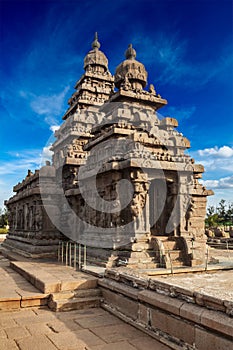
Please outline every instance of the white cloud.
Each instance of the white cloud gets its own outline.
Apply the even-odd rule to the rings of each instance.
[[[205,187],[215,189],[233,189],[233,175],[231,176],[221,178],[218,180],[200,180],[200,181]]]
[[[27,174],[27,170],[29,169],[33,172],[37,169],[44,165],[46,160],[51,160],[52,152],[50,149],[51,144],[46,146],[42,149],[22,150],[20,152],[8,152],[8,159],[4,162],[2,160],[0,167],[0,209],[3,205],[3,201],[13,195],[12,191],[13,186],[20,182],[24,179]]]
[[[32,170],[37,169],[40,167],[41,163],[41,150],[39,149],[35,149],[31,150],[22,150],[21,153],[15,152],[9,152],[9,160],[5,161],[6,162],[1,162],[0,171],[0,175],[19,174],[19,180],[22,173],[22,172],[26,173],[27,169],[31,169]]]
[[[49,95],[39,95],[39,96],[33,93],[21,90],[19,93],[21,97],[28,100],[31,108],[36,114],[40,116],[44,116],[44,119],[46,123],[52,126],[56,125],[58,124],[57,117],[61,118],[61,115],[64,111],[65,100],[67,92],[68,92],[69,88],[67,85],[60,93],[57,93]]]
[[[42,161],[44,164],[44,160],[51,160],[52,158],[53,152],[51,150],[51,145],[47,146],[46,145],[43,149],[42,154]]]
[[[229,146],[225,145],[220,147],[216,146],[210,148],[206,148],[195,152],[189,152],[192,157],[194,158],[196,163],[201,163],[205,168],[205,172],[203,175],[203,179],[199,180],[207,189],[212,189],[214,192],[214,196],[208,196],[208,205],[217,205],[222,198],[230,202],[233,202],[233,149]]]
[[[220,147],[215,146],[214,148],[207,148],[203,150],[199,150],[198,153],[201,156],[211,156],[223,158],[228,158],[233,157],[233,147],[225,146]]]
[[[233,203],[233,175],[228,177],[223,177],[218,180],[200,180],[200,181],[206,188],[211,189],[214,191],[214,195],[212,196],[207,197],[208,201],[208,206],[212,205],[217,206],[221,199],[225,200],[229,203]]]
[[[51,124],[50,129],[53,133],[61,127],[58,125],[52,125]]]
[[[203,150],[191,151],[189,152],[191,156],[195,159],[196,163],[202,163],[205,168],[206,172],[214,172],[218,173],[221,171],[226,173],[226,175],[231,175],[233,172],[233,147],[227,146],[229,145],[225,145],[220,147],[216,146],[209,148],[201,149]]]
[[[61,92],[57,94],[40,96],[34,96],[33,100],[31,102],[31,107],[37,114],[42,115],[49,115],[53,114],[58,115],[62,112],[62,108],[64,103],[65,96],[69,89],[69,87],[65,87],[65,89]]]

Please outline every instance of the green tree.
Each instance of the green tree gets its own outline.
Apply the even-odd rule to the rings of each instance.
[[[7,210],[5,207],[4,209],[0,208],[0,228],[4,228],[8,223],[8,217]]]
[[[219,223],[225,224],[224,223],[226,220],[226,200],[222,199],[222,201],[221,199],[217,208],[217,212],[219,219]]]
[[[222,199],[219,203],[216,210],[214,206],[211,206],[207,208],[206,220],[205,221],[207,227],[215,227],[221,225],[233,225],[233,203],[230,203],[227,208],[226,200]]]
[[[232,203],[230,204],[229,204],[226,214],[226,223],[229,225],[233,225],[233,203]]]
[[[206,218],[205,223],[207,227],[214,227],[218,226],[219,223],[219,219],[218,214],[214,213],[216,214],[211,215]]]

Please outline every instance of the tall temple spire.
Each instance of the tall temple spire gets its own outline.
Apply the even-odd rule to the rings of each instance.
[[[92,43],[92,48],[87,54],[84,59],[84,68],[85,72],[78,81],[75,86],[76,91],[72,95],[68,102],[70,106],[69,108],[63,117],[63,119],[66,119],[74,113],[78,109],[88,108],[90,106],[100,106],[108,99],[114,88],[114,79],[109,71],[108,66],[108,60],[104,53],[100,49],[100,44],[98,40],[98,34],[99,33],[95,32],[94,40]]]
[[[96,31],[95,34],[94,41],[92,43],[92,48],[95,49],[99,49],[101,45],[100,44],[98,40],[98,34]]]

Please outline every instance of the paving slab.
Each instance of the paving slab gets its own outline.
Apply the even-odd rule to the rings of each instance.
[[[105,315],[96,316],[96,317],[81,318],[75,319],[75,322],[84,328],[93,328],[106,326],[113,325],[117,325],[124,324],[124,322],[117,318],[112,315],[105,314]]]
[[[14,327],[6,328],[4,329],[7,335],[7,338],[10,339],[18,340],[19,339],[24,338],[30,335],[30,334],[25,327],[19,326]]]
[[[137,350],[170,350],[170,347],[167,346],[148,336],[142,336],[142,337],[134,339],[135,340],[130,340],[129,343],[134,346]]]
[[[0,344],[1,342],[2,337],[3,338],[7,338],[6,332],[2,329],[0,329]]]
[[[40,308],[21,309],[16,311],[6,311],[0,312],[0,349],[3,350],[56,350],[138,350],[153,349],[160,350],[168,350],[163,347],[147,347],[146,349],[144,344],[157,345],[155,340],[102,309],[92,309],[73,311],[65,313],[55,313],[44,307]]]
[[[57,347],[44,335],[37,335],[32,337],[32,336],[21,339],[17,341],[18,346],[19,344],[19,349],[22,350],[57,350]]]
[[[0,349],[3,350],[19,350],[19,348],[14,340],[5,339],[1,339],[0,342],[1,340],[1,347]]]
[[[75,346],[80,347],[84,350],[86,345],[86,347],[90,346],[99,345],[105,344],[106,343],[97,336],[88,330],[79,330],[81,331],[74,332],[70,332],[70,331],[67,332],[55,333],[47,336],[59,349],[63,350],[67,350]]]
[[[128,342],[126,341],[120,341],[120,342],[108,344],[100,345],[91,347],[91,350],[137,350],[137,348],[136,348]],[[146,350],[158,350],[161,348],[148,348]]]
[[[116,325],[112,325],[101,327],[91,328],[92,332],[102,339],[107,343],[114,343],[120,341],[134,339],[138,337],[143,337],[144,333],[127,324],[123,323],[123,324]]]
[[[58,319],[59,320],[53,320],[46,324],[47,327],[49,327],[49,329],[55,333],[59,333],[71,331],[77,331],[83,329],[82,327],[73,320],[71,319],[66,319],[65,322]]]
[[[11,327],[17,326],[17,324],[13,318],[14,317],[9,316],[1,317],[1,311],[0,313],[0,329]]]
[[[100,315],[106,315],[106,311],[100,308],[92,308],[90,309],[77,310],[61,313],[57,313],[57,319],[59,319],[63,321],[68,320],[75,320],[75,323],[77,319],[94,318]]]
[[[29,334],[33,336],[35,335],[50,334],[52,331],[48,324],[44,322],[43,323],[39,323],[27,324],[25,327],[29,333]]]

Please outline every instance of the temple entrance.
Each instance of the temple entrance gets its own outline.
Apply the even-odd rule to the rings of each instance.
[[[168,232],[168,227],[167,225],[171,216],[171,214],[174,208],[175,202],[177,197],[174,190],[175,188],[175,184],[173,180],[155,179],[151,181],[149,192],[149,212],[150,226],[151,234],[155,236],[172,236],[175,234],[174,231]]]

